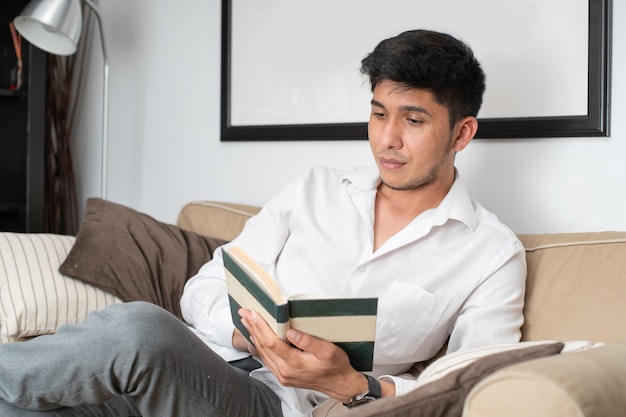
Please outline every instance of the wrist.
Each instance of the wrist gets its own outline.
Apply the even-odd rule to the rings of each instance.
[[[360,374],[365,377],[367,384],[367,389],[364,391],[360,391],[360,393],[353,396],[346,402],[344,402],[344,406],[350,408],[369,402],[379,399],[383,396],[383,386],[379,380],[371,376],[364,374]]]
[[[395,383],[392,379],[388,378],[382,378],[378,380],[381,384],[382,392],[382,396],[385,397],[391,397],[396,395],[396,387]]]

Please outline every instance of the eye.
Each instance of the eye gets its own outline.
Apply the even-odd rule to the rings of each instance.
[[[415,118],[407,118],[407,122],[413,125],[415,125],[417,126],[422,124],[423,122],[422,120]]]

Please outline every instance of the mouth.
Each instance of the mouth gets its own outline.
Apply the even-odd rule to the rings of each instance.
[[[380,167],[386,170],[390,170],[392,171],[397,170],[403,167],[406,163],[404,161],[394,158],[379,157],[378,160]]]

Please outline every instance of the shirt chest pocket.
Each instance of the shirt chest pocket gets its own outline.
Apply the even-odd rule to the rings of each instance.
[[[450,302],[414,284],[398,282],[394,282],[386,294],[379,299],[375,355],[378,363],[403,363],[409,361],[423,360],[423,355],[435,354],[447,337],[447,325],[443,317]]]

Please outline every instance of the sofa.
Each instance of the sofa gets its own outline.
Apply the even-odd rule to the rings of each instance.
[[[351,410],[330,401],[317,411],[315,416],[406,416],[523,417],[626,416],[626,248],[626,231],[593,233],[522,234],[518,236],[526,248],[528,267],[527,288],[521,344],[487,347],[480,352],[445,355],[415,366],[411,375],[426,379],[423,385],[406,395],[381,399]],[[181,209],[176,225],[166,224],[129,208],[99,199],[90,199],[87,203],[84,220],[76,237],[41,234],[0,233],[0,343],[18,342],[44,334],[54,333],[60,325],[80,322],[91,311],[115,303],[137,300],[155,302],[180,317],[177,302],[185,282],[218,246],[234,238],[249,218],[259,211],[258,207],[240,204],[205,201],[190,202]]]

